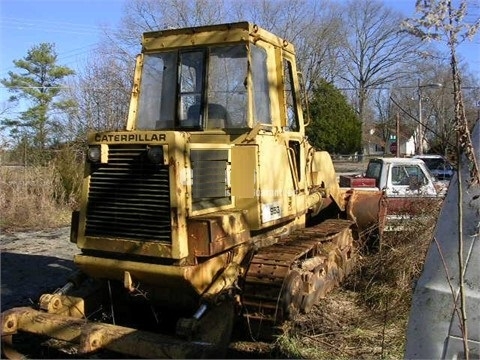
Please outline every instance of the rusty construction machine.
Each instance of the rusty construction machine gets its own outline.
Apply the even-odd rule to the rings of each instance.
[[[137,57],[128,118],[124,130],[89,134],[80,208],[72,214],[71,239],[81,251],[73,257],[78,273],[62,288],[40,297],[37,306],[13,308],[2,313],[2,349],[6,357],[16,357],[15,342],[18,333],[42,335],[73,346],[77,355],[103,350],[132,357],[155,358],[220,357],[224,355],[236,320],[240,319],[254,338],[268,332],[299,312],[307,312],[351,270],[360,244],[370,230],[377,236],[381,233],[382,193],[340,188],[329,153],[313,148],[304,134],[308,121],[304,112],[306,100],[303,94],[292,44],[248,22],[227,24],[151,32],[143,34],[142,53]]]

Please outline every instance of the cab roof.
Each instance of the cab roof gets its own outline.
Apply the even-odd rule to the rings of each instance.
[[[423,158],[428,159],[444,159],[444,156],[436,154],[426,154],[422,155],[415,155],[414,158],[418,158],[423,159]]]
[[[168,29],[143,33],[142,46],[143,51],[149,51],[162,50],[168,48],[190,47],[200,45],[212,45],[247,42],[255,43],[260,40],[290,52],[294,54],[294,46],[286,40],[281,38],[253,23],[244,21],[244,22],[228,23],[184,28]]]
[[[382,162],[388,164],[420,164],[424,163],[422,159],[416,158],[408,158],[390,157],[387,157],[383,158],[375,158],[371,159],[371,161]]]

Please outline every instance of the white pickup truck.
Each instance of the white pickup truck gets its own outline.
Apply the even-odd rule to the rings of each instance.
[[[369,189],[383,191],[386,204],[386,215],[384,231],[401,231],[406,226],[412,226],[412,220],[421,221],[422,217],[431,214],[433,208],[438,208],[442,201],[447,190],[444,183],[438,182],[428,169],[424,161],[419,159],[390,157],[391,158],[376,158],[370,159],[365,174],[351,175],[340,175],[339,180],[341,187]]]

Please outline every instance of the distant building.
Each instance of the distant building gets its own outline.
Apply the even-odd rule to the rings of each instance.
[[[401,129],[400,134],[400,141],[397,141],[396,136],[396,129],[388,129],[388,133],[392,135],[390,139],[386,140],[379,136],[382,132],[376,131],[365,134],[364,139],[365,139],[364,154],[371,155],[396,155],[391,153],[390,149],[391,143],[399,143],[399,152],[400,156],[412,156],[416,154],[416,140],[418,132],[418,127],[412,131],[408,129]],[[424,150],[426,150],[426,144],[424,144]]]

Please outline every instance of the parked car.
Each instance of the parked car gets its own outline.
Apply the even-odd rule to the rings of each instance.
[[[431,173],[439,180],[450,180],[452,177],[455,171],[454,167],[449,163],[447,159],[440,155],[417,155],[413,158],[418,158],[424,161]]]

